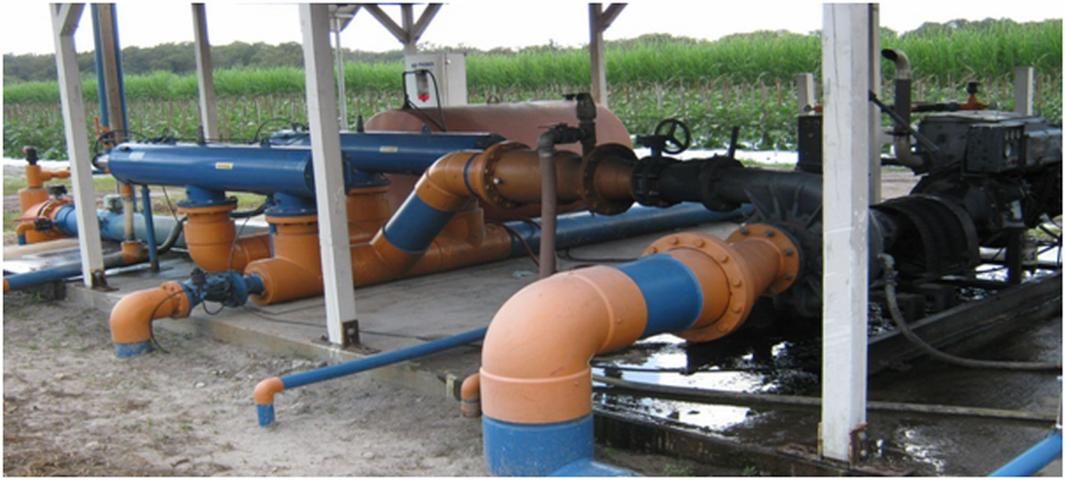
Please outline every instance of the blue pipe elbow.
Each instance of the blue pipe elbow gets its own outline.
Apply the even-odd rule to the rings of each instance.
[[[990,474],[993,477],[1008,477],[1031,476],[1040,471],[1053,461],[1062,456],[1062,437],[1061,430],[1055,430],[1045,438],[1009,462]]]

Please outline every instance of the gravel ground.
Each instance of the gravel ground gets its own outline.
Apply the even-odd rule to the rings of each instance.
[[[16,294],[4,298],[4,474],[9,475],[138,475],[313,475],[377,476],[388,475],[440,476],[485,475],[481,453],[479,421],[460,417],[457,404],[438,398],[427,398],[359,376],[283,393],[278,398],[278,424],[268,430],[257,426],[251,392],[261,378],[315,366],[307,360],[272,357],[206,338],[166,333],[161,340],[168,352],[127,360],[115,359],[102,313],[55,303],[40,303],[30,295]]]

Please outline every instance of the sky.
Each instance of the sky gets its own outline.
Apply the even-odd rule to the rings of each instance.
[[[516,48],[553,42],[563,46],[576,46],[588,43],[587,2],[549,0],[503,1],[460,0],[446,3],[420,40],[439,46],[489,48],[502,47]],[[783,1],[751,0],[735,1],[632,0],[605,34],[607,40],[630,38],[649,33],[666,33],[710,40],[731,34],[765,30],[786,30],[804,34],[821,28],[821,2],[805,0]],[[1020,22],[1062,17],[1063,9],[1060,2],[1044,0],[979,1],[893,0],[881,3],[881,25],[903,33],[929,21],[940,22],[955,19],[1010,18]],[[260,1],[207,1],[208,30],[211,43],[221,45],[236,41],[276,43],[300,41],[299,18],[295,3],[267,3]],[[185,1],[118,1],[117,12],[121,46],[153,46],[161,43],[192,41],[191,9]],[[52,53],[54,48],[47,3],[39,1],[7,0],[0,20],[0,50],[4,53]],[[341,44],[346,48],[370,51],[386,51],[400,48],[399,44],[373,17],[361,11],[342,34]],[[92,23],[85,13],[75,38],[78,51],[92,50]],[[398,20],[398,6],[382,7]],[[416,18],[423,6],[415,6]]]

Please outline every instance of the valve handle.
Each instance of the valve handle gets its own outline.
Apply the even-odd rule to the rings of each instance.
[[[692,138],[690,129],[685,123],[678,119],[674,118],[669,118],[661,121],[655,128],[654,135],[664,138],[663,152],[671,154],[678,154],[686,150],[690,147]],[[678,137],[678,130],[682,134]]]

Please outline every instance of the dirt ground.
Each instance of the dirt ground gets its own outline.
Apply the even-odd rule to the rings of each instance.
[[[3,309],[4,474],[19,476],[246,476],[287,475],[310,476],[484,476],[479,420],[460,417],[457,403],[441,397],[426,397],[361,375],[285,392],[277,397],[278,423],[266,430],[257,425],[252,390],[261,379],[317,366],[309,360],[273,356],[207,338],[160,331],[156,334],[165,351],[123,361],[114,356],[103,313],[58,302],[44,302],[31,294],[5,294]],[[727,470],[662,456],[599,448],[600,459],[651,475],[738,475],[758,472]]]

